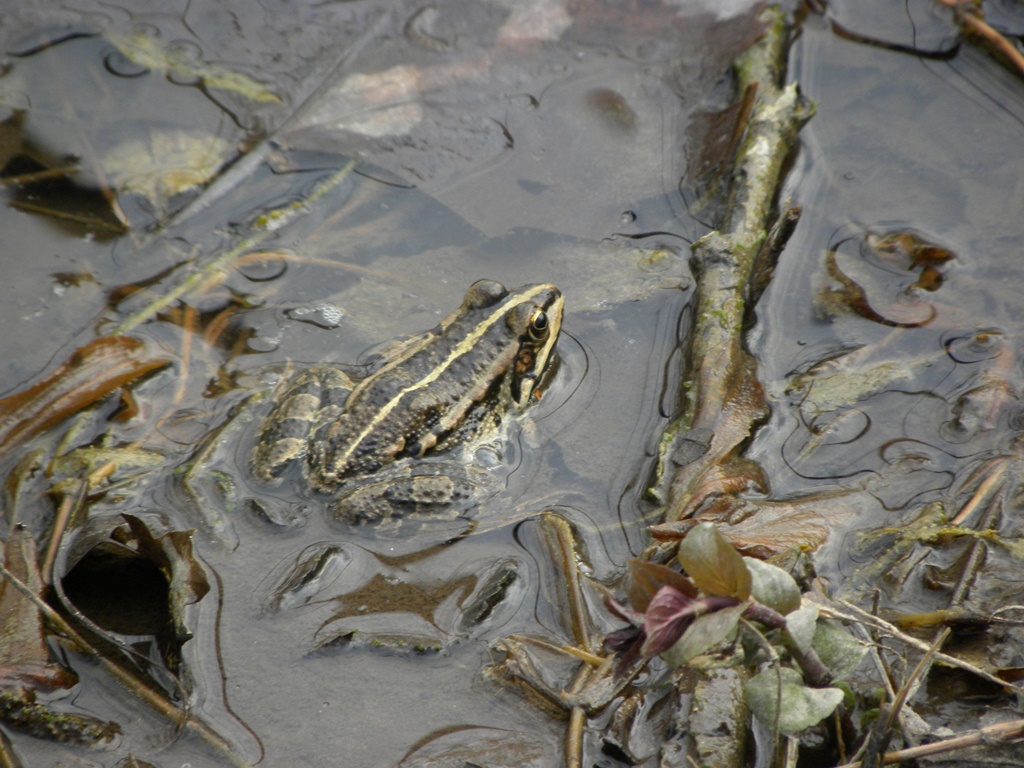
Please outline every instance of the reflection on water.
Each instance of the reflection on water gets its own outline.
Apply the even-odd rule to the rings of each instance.
[[[932,491],[947,487],[958,462],[1011,447],[1014,433],[1008,431],[1019,408],[1012,372],[1019,367],[1013,358],[1016,317],[1009,297],[1000,302],[987,284],[957,270],[958,258],[949,250],[909,233],[889,233],[883,237],[865,232],[860,237],[846,239],[826,255],[828,280],[815,298],[820,311],[851,334],[838,352],[829,348],[827,356],[804,363],[805,371],[791,377],[788,395],[798,408],[803,429],[796,429],[785,445],[789,466],[804,478],[847,478],[866,472],[887,472],[892,463],[885,447],[909,437],[920,443],[920,451],[934,456],[931,469],[944,478],[927,483]],[[970,294],[978,295],[983,312],[971,312]],[[849,261],[839,262],[845,251]],[[863,333],[873,325],[874,334]]]

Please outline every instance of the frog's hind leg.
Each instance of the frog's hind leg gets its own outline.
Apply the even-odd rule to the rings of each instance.
[[[337,410],[337,406],[324,408],[325,400],[331,401],[339,397],[338,389],[342,383],[336,380],[340,376],[347,381],[341,372],[322,369],[312,369],[297,375],[288,385],[277,404],[264,420],[258,441],[252,452],[251,467],[254,475],[263,480],[270,481],[276,479],[293,463],[305,463],[311,436],[321,422],[325,410]]]

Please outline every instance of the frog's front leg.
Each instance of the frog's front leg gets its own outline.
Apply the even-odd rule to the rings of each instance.
[[[271,481],[279,477],[292,463],[299,462],[305,468],[311,440],[317,429],[326,422],[338,418],[343,409],[345,399],[352,388],[352,381],[343,371],[334,368],[318,367],[299,373],[288,382],[273,409],[264,420],[258,441],[252,452],[251,465],[253,474],[262,480]]]

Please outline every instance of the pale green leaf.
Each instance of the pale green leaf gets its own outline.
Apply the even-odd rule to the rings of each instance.
[[[687,573],[700,590],[709,596],[726,596],[746,600],[751,594],[751,575],[744,560],[723,535],[711,523],[702,523],[691,530],[679,545],[678,558]]]
[[[817,604],[810,602],[787,615],[785,620],[788,633],[799,650],[806,653],[811,647],[816,632],[819,609]]]
[[[768,728],[774,728],[777,720],[780,733],[788,735],[805,729],[816,724],[831,714],[844,699],[844,692],[837,687],[812,688],[805,685],[800,674],[793,669],[776,667],[767,669],[748,681],[745,686],[748,705],[757,718]]]
[[[721,643],[734,639],[740,619],[748,604],[742,603],[737,605],[698,617],[687,629],[681,638],[660,656],[671,666],[678,668]]]
[[[800,589],[791,575],[779,567],[755,558],[745,557],[743,559],[752,577],[752,594],[757,601],[785,615],[799,607],[801,602],[801,596]]]
[[[820,621],[812,643],[812,647],[822,661],[829,669],[837,680],[849,675],[860,663],[867,650],[865,644],[855,638],[846,630],[830,621]]]

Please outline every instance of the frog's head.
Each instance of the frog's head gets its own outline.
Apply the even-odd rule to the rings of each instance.
[[[483,279],[471,286],[462,305],[467,309],[491,309],[483,324],[504,325],[508,365],[507,369],[508,393],[512,406],[521,409],[527,407],[539,393],[538,386],[555,359],[554,351],[561,328],[564,301],[559,288],[549,284],[532,284],[510,291],[498,282]]]

